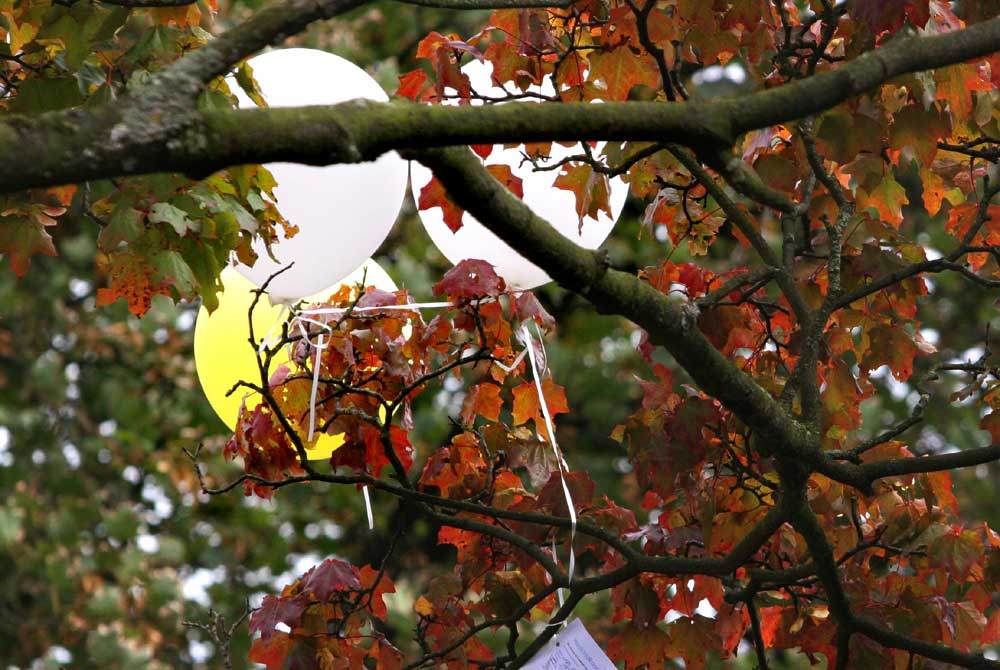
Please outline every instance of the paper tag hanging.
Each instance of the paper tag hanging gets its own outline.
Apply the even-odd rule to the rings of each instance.
[[[559,632],[530,660],[520,670],[615,670],[615,665],[597,644],[586,629],[580,619],[576,619]]]

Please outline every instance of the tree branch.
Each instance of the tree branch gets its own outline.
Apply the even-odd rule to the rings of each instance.
[[[199,0],[99,0],[104,4],[109,4],[123,7],[136,8],[178,7],[194,4]]]
[[[627,140],[681,143],[709,155],[731,145],[741,133],[821,112],[896,76],[986,55],[1000,49],[1000,17],[943,35],[899,40],[831,71],[739,98],[671,104],[636,102],[597,104],[577,103],[449,108],[354,102],[328,107],[200,112],[189,98],[206,82],[221,75],[242,58],[299,31],[315,20],[327,18],[362,4],[363,0],[292,0],[261,11],[250,20],[171,65],[138,93],[108,106],[48,113],[31,118],[8,116],[0,125],[0,144],[19,147],[34,160],[0,165],[0,192],[166,170],[202,176],[233,164],[285,161],[319,164],[373,160],[386,151],[466,144],[529,141]]]
[[[561,235],[494,179],[472,152],[465,148],[420,151],[412,156],[431,169],[459,205],[468,211],[503,240],[521,250],[527,259],[537,264],[562,285],[586,297],[601,311],[625,316],[650,333],[651,341],[665,347],[705,391],[717,398],[746,424],[762,436],[768,436],[782,453],[805,462],[817,461],[821,456],[814,436],[780,407],[777,402],[748,375],[723,356],[697,328],[698,311],[695,306],[664,294],[632,275],[607,268],[599,254],[583,249]]]

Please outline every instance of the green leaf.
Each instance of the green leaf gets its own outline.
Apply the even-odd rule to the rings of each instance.
[[[35,114],[78,106],[84,102],[85,98],[75,77],[57,77],[51,78],[36,77],[23,81],[18,88],[18,95],[10,105],[10,111],[18,113],[28,113]]]
[[[177,251],[168,250],[157,254],[152,260],[152,265],[159,273],[163,280],[172,282],[175,287],[182,296],[190,296],[194,294],[199,284],[189,265]]]
[[[98,244],[100,248],[109,251],[123,243],[131,243],[138,239],[143,229],[143,213],[124,203],[119,203],[113,212],[107,225],[101,231],[98,238]]]
[[[189,231],[197,232],[199,227],[197,223],[191,220],[186,212],[168,203],[161,202],[153,205],[150,210],[149,219],[151,223],[168,223],[178,235],[183,236]]]
[[[8,255],[15,274],[20,277],[24,276],[30,264],[30,257],[37,253],[53,256],[58,255],[51,237],[44,228],[55,224],[54,220],[47,217],[41,218],[29,216],[0,216],[0,252]]]

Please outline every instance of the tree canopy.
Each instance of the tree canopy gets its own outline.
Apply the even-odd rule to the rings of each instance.
[[[520,668],[577,616],[620,668],[678,667],[998,668],[1000,549],[994,494],[1000,456],[1000,377],[990,342],[1000,275],[1000,9],[994,1],[752,0],[285,0],[271,3],[176,0],[0,1],[0,280],[0,557],[9,568],[0,599],[0,652],[13,667],[148,668],[267,666],[268,670]],[[296,226],[283,218],[268,163],[358,164],[391,152],[431,169],[378,255],[406,288],[398,291],[344,287],[307,326],[251,335],[260,373],[240,385],[260,399],[244,405],[234,432],[215,422],[195,380],[190,335],[197,305],[218,308],[224,267]],[[249,58],[266,48],[291,45],[332,49],[372,68],[394,99],[302,107],[236,107],[236,92],[260,100]],[[519,146],[526,164],[572,194],[581,229],[611,210],[609,180],[627,182],[631,199],[606,245],[592,252],[558,233],[522,200],[520,179],[490,161],[498,145]],[[422,236],[417,211],[438,209],[454,231],[474,218],[557,282],[536,292],[516,290],[489,263],[473,258],[449,267]],[[308,461],[310,415],[320,432],[343,439],[328,461]],[[463,65],[488,63],[500,96],[476,88]],[[374,505],[374,529],[366,528],[361,489]]]

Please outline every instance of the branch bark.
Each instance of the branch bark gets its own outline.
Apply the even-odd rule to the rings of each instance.
[[[109,177],[171,170],[199,176],[238,163],[284,161],[324,164],[373,160],[386,151],[469,144],[519,141],[628,140],[680,143],[710,156],[725,150],[741,133],[821,112],[896,76],[986,55],[1000,49],[1000,17],[939,36],[905,39],[865,55],[833,71],[739,98],[674,104],[635,102],[590,105],[585,103],[451,108],[353,102],[335,106],[218,112],[199,112],[191,99],[207,81],[226,73],[236,62],[305,28],[310,23],[362,5],[364,0],[290,0],[263,10],[245,23],[173,64],[135,95],[105,107],[54,112],[31,118],[8,116],[0,125],[0,144],[19,147],[34,160],[0,165],[0,191],[5,192]]]

